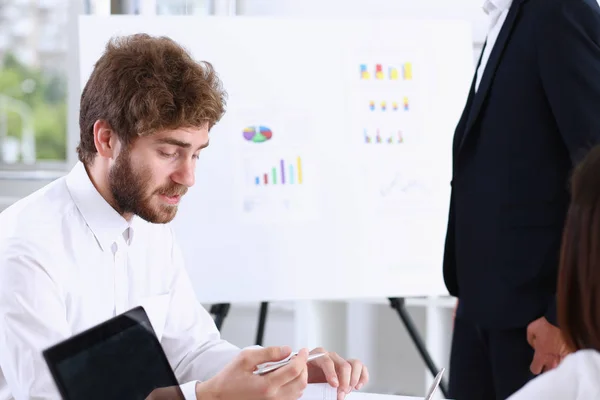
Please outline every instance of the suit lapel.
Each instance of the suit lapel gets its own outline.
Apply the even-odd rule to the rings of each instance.
[[[477,77],[476,72],[480,65],[485,48],[488,43],[484,43],[484,45],[482,49],[476,66],[475,71],[469,91],[466,103],[458,123],[456,127],[454,135],[453,148],[453,153],[456,157],[456,155],[465,133],[466,122],[469,116],[473,101],[474,95],[474,91]]]
[[[512,31],[522,4],[524,0],[515,0],[508,13],[491,52],[484,70],[482,78],[478,89],[474,96],[472,104],[469,111],[466,125],[458,151],[463,146],[475,123],[480,112],[494,78],[495,73],[502,56],[504,49]]]

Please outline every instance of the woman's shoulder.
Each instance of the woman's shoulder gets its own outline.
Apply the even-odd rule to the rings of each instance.
[[[576,375],[580,388],[586,391],[585,394],[594,394],[600,397],[600,352],[590,349],[586,349],[584,350],[580,350],[565,357],[561,366],[564,364],[564,368],[569,368]],[[584,393],[580,393],[582,396]]]
[[[535,378],[512,396],[509,400],[519,400],[543,398],[548,400],[555,399],[567,400],[592,399],[600,396],[600,362],[600,352],[593,350],[580,350],[565,357],[558,367]]]

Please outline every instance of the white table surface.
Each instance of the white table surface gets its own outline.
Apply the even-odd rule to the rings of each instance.
[[[414,397],[404,396],[388,395],[367,393],[354,392],[347,396],[346,397],[347,400],[423,400],[423,397]]]
[[[337,390],[331,387],[327,384],[309,384],[300,400],[337,400]],[[346,396],[346,400],[423,400],[423,397],[400,396],[369,393],[365,393],[358,391],[356,391]]]

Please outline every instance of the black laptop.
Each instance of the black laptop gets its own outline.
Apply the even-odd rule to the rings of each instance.
[[[150,323],[148,316],[142,307],[137,307],[74,336],[45,350],[43,355],[60,392],[64,400],[151,400],[155,399],[166,400],[183,400],[184,398],[172,369]]]

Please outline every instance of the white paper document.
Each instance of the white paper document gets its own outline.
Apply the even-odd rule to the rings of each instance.
[[[318,384],[309,384],[305,390],[302,397],[298,400],[337,400],[337,389],[332,387],[326,383],[320,383]],[[346,396],[346,400],[422,400],[424,397],[410,397],[390,395],[380,394],[366,393],[358,391],[355,391]]]
[[[331,386],[327,383],[320,383],[318,384],[309,384],[304,391],[303,395],[299,400],[337,400],[337,389]]]

